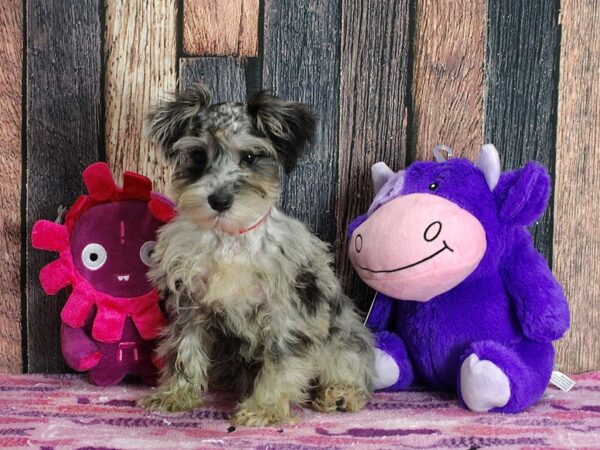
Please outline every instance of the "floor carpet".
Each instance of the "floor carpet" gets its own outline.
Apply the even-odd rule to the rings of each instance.
[[[455,399],[448,395],[415,390],[396,394],[377,394],[364,410],[355,414],[322,414],[300,409],[300,422],[294,425],[255,429],[232,426],[227,420],[236,403],[220,394],[209,397],[206,407],[188,413],[174,414],[149,413],[136,407],[134,401],[149,389],[140,385],[122,385],[106,388],[91,386],[84,377],[73,375],[0,375],[0,448],[79,449],[222,449],[246,448],[251,449],[395,449],[399,448],[426,449],[456,448],[461,449],[498,448],[521,449],[578,448],[600,448],[600,371],[575,377],[577,385],[568,393],[549,386],[542,400],[528,411],[515,415],[473,413],[458,407]]]

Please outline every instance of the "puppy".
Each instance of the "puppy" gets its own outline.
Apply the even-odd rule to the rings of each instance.
[[[185,411],[200,405],[202,392],[209,388],[236,390],[244,397],[233,419],[234,423],[250,426],[268,425],[293,419],[289,403],[309,404],[319,411],[357,411],[371,395],[374,360],[373,338],[362,325],[351,301],[345,296],[331,267],[332,260],[327,245],[311,234],[303,224],[282,214],[276,207],[279,195],[279,165],[288,173],[294,168],[299,153],[314,134],[315,120],[306,106],[277,98],[265,92],[256,93],[247,103],[210,103],[210,94],[203,85],[195,85],[192,89],[156,107],[148,117],[147,130],[173,167],[172,190],[177,203],[178,217],[161,229],[153,257],[156,262],[149,275],[157,287],[166,293],[170,323],[164,331],[157,353],[164,363],[158,388],[150,395],[140,400],[140,405],[154,410]]]

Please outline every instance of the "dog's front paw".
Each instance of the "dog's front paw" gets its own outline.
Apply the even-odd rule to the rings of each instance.
[[[246,400],[241,406],[238,412],[232,418],[232,422],[238,425],[251,427],[268,426],[281,423],[294,423],[297,419],[289,412],[289,404],[273,405],[261,405],[251,400]]]
[[[137,401],[138,406],[154,411],[167,412],[183,412],[192,410],[195,408],[202,406],[203,402],[197,393],[187,389],[174,391],[172,390],[166,391],[159,388],[153,393],[142,398]]]
[[[320,388],[312,404],[314,409],[321,412],[331,412],[335,411],[352,412],[360,410],[365,404],[368,399],[367,395],[363,390],[353,386],[344,384],[334,384],[332,385]]]

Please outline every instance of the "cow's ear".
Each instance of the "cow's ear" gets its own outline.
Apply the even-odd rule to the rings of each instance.
[[[394,174],[393,170],[387,166],[385,162],[376,162],[371,168],[371,172],[374,191],[375,195],[383,186]]]
[[[533,162],[529,162],[523,168],[502,174],[494,191],[499,209],[499,219],[506,224],[524,226],[532,224],[542,216],[548,204],[551,190],[551,180],[545,168],[540,164]]]

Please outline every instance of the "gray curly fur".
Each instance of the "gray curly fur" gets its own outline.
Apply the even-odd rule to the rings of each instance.
[[[327,245],[311,234],[305,225],[281,213],[275,206],[279,196],[279,165],[292,167],[300,151],[312,136],[315,122],[306,106],[282,100],[261,92],[246,104],[228,103],[209,105],[206,87],[196,87],[196,92],[158,106],[149,117],[150,134],[174,164],[173,192],[179,209],[176,219],[162,228],[154,254],[155,265],[149,274],[157,287],[169,294],[166,303],[171,322],[164,331],[158,351],[165,364],[158,389],[140,402],[143,406],[161,410],[188,410],[201,403],[201,392],[210,387],[239,391],[243,400],[233,420],[242,425],[265,425],[291,420],[290,403],[308,403],[320,411],[356,410],[362,407],[372,392],[374,353],[372,337],[362,324],[351,301],[343,292],[332,268],[332,259]],[[233,202],[227,210],[219,212],[211,208],[208,197],[215,193],[229,196]]]

